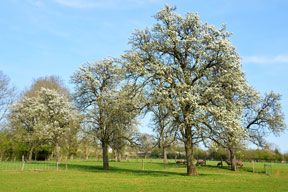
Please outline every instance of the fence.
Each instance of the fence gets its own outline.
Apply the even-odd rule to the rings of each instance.
[[[38,171],[45,170],[52,170],[65,169],[65,164],[63,168],[63,166],[58,166],[55,160],[53,161],[25,161],[24,157],[23,156],[22,160],[15,160],[17,159],[9,160],[4,160],[0,161],[0,171],[31,171],[40,170]]]

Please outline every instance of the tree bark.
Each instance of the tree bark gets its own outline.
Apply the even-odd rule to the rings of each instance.
[[[117,151],[117,162],[121,162],[121,152],[119,151]]]
[[[190,176],[198,176],[198,174],[196,168],[196,167],[193,161],[194,161],[193,152],[192,138],[191,134],[187,134],[187,136],[185,144],[186,157],[187,163],[187,175]]]
[[[238,170],[236,157],[233,151],[234,150],[229,149],[230,155],[231,168],[233,171],[237,171]]]
[[[36,161],[38,156],[38,152],[33,153],[35,154],[34,159]]]
[[[59,145],[57,141],[56,144],[56,162],[59,163]]]
[[[33,152],[34,148],[34,145],[32,145],[30,149],[29,154],[28,161],[32,161]]]
[[[90,151],[90,147],[86,147],[85,154],[86,157],[85,158],[87,161],[89,159]]]
[[[95,159],[98,159],[98,148],[96,144],[95,151]]]
[[[108,152],[108,143],[104,141],[102,141],[103,156],[103,168],[104,170],[108,170],[109,169],[109,165]]]
[[[167,151],[166,147],[163,147],[163,163],[166,164],[168,163],[167,156]]]

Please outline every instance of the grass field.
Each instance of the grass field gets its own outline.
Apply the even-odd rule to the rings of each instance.
[[[243,192],[248,191],[280,191],[278,192],[288,191],[288,164],[272,164],[272,175],[268,176],[264,174],[264,163],[256,163],[255,166],[256,173],[252,173],[252,167],[251,163],[244,163],[244,167],[237,172],[230,171],[227,166],[220,168],[216,167],[217,162],[209,161],[206,166],[197,167],[199,177],[190,177],[186,176],[186,166],[175,164],[175,161],[170,161],[165,170],[161,160],[145,160],[145,170],[142,172],[142,162],[134,160],[119,162],[110,162],[110,170],[106,171],[102,170],[102,163],[95,160],[74,160],[68,162],[68,170],[65,170],[65,164],[60,165],[58,172],[53,164],[49,164],[51,169],[44,171],[40,171],[46,167],[45,163],[34,163],[29,170],[29,164],[24,165],[28,167],[24,171],[14,170],[3,170],[3,167],[7,166],[8,162],[0,162],[0,191],[95,191],[182,191],[239,191]],[[14,167],[21,167],[21,163]]]

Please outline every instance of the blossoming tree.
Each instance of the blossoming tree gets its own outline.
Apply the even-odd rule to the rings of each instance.
[[[69,130],[74,122],[79,120],[80,118],[78,114],[73,106],[66,97],[60,94],[56,91],[51,89],[41,88],[39,92],[33,97],[25,97],[18,102],[14,104],[12,110],[10,120],[13,125],[14,123],[16,129],[21,132],[21,137],[26,141],[31,144],[29,159],[31,160],[32,152],[34,147],[41,142],[48,142],[54,146],[56,150],[56,161],[59,162],[59,144],[63,139],[65,135]]]
[[[140,108],[141,100],[141,91],[138,90],[133,86],[126,85],[123,81],[124,75],[122,69],[119,64],[115,59],[106,58],[101,61],[97,61],[93,64],[87,63],[80,67],[78,71],[76,71],[72,77],[72,81],[75,85],[75,100],[86,115],[86,123],[90,124],[96,135],[102,144],[103,156],[103,169],[109,169],[108,148],[110,144],[119,142],[119,139],[124,139],[129,140],[127,132],[133,128],[132,123],[141,107]]]
[[[217,121],[222,120],[230,130],[235,125],[235,131],[241,130],[239,119],[236,112],[230,113],[234,108],[225,108],[233,102],[227,98],[232,97],[234,92],[244,93],[243,87],[246,83],[241,67],[240,58],[235,48],[231,44],[229,39],[230,33],[227,32],[224,26],[218,29],[212,25],[209,25],[200,21],[198,14],[187,13],[184,18],[174,12],[175,8],[167,6],[154,15],[157,21],[152,29],[138,30],[133,34],[130,40],[131,47],[122,58],[126,63],[126,68],[131,78],[134,78],[135,82],[142,84],[148,88],[150,96],[154,96],[163,98],[174,120],[180,131],[181,136],[185,146],[187,162],[187,174],[190,176],[197,175],[196,167],[193,162],[193,146],[201,139],[200,135],[206,130],[197,125],[203,122],[209,123],[207,112],[216,117]]]

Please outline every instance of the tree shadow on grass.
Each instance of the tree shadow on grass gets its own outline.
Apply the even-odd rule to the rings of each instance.
[[[75,170],[91,172],[110,173],[118,173],[131,174],[139,176],[151,176],[155,177],[178,176],[187,176],[187,172],[182,173],[180,172],[168,171],[170,168],[186,168],[186,166],[184,167],[183,166],[179,167],[172,164],[172,165],[166,164],[166,169],[160,170],[141,170],[140,167],[137,171],[137,169],[122,168],[115,166],[111,166],[110,164],[109,170],[103,170],[103,167],[100,165],[91,165],[73,164],[69,164],[68,167],[69,170]],[[213,176],[222,175],[220,174],[206,174],[200,173],[199,176]],[[65,169],[65,164],[63,165],[58,165],[62,168],[60,169]]]
[[[207,165],[206,167],[208,167],[212,169],[217,169],[221,170],[219,169],[227,170],[233,172],[235,172],[235,171],[232,170],[231,167],[226,165],[222,167],[219,167],[211,165]],[[238,171],[243,172],[253,173],[252,167],[248,167],[242,166],[244,167],[238,167]],[[256,170],[258,171],[255,171],[255,173],[265,173],[264,169],[263,171]],[[236,174],[237,172],[236,170]]]

